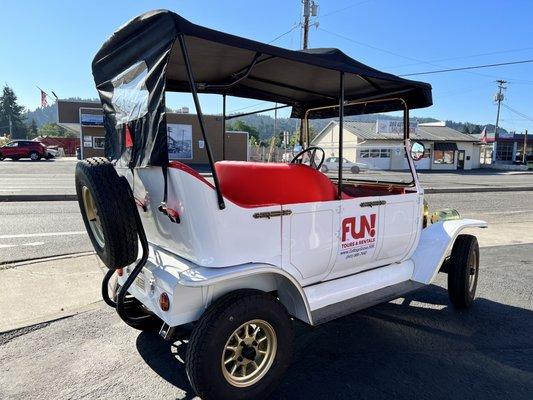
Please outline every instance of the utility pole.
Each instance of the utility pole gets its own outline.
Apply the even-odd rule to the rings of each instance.
[[[9,129],[10,139],[13,140],[13,127],[11,115],[8,116],[9,120]]]
[[[302,15],[303,19],[301,23],[302,33],[302,49],[308,49],[309,33],[309,27],[310,17],[312,16],[317,17],[318,5],[314,0],[302,0]],[[301,119],[300,124],[300,136],[299,141],[301,146],[303,147],[304,137],[304,119]],[[318,26],[317,22],[315,22],[315,26]],[[309,144],[307,142],[307,147]]]
[[[523,156],[523,163],[526,164],[527,160],[527,141],[528,131],[526,128],[524,138]]]
[[[497,108],[497,112],[495,128],[495,139],[493,153],[492,162],[494,163],[496,160],[496,155],[497,145],[499,134],[498,135],[499,121],[501,103],[504,99],[504,97],[503,90],[507,88],[504,85],[508,82],[504,80],[497,80],[498,86],[498,91],[495,95],[494,99],[498,104]]]

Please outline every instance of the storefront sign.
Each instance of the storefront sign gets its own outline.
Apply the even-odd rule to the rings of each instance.
[[[87,147],[92,148],[93,146],[93,137],[89,135],[85,136],[84,135],[83,143],[83,147]]]
[[[390,133],[397,134],[403,137],[403,120],[378,120],[376,123],[376,133]],[[418,122],[409,122],[409,134],[413,134],[417,132]]]
[[[103,117],[105,117],[101,114],[81,114],[81,125],[88,126],[103,126]]]
[[[498,133],[498,138],[502,138],[506,139],[510,138],[514,138],[514,132],[500,131]]]

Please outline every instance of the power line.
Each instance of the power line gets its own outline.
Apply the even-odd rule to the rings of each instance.
[[[533,58],[528,60],[524,60],[508,62],[471,66],[455,68],[450,68],[439,70],[428,71],[413,73],[398,75],[403,77],[419,75],[434,74],[439,73],[450,72],[470,70],[474,69],[489,68],[493,67],[511,65],[529,63],[533,63]]]
[[[330,12],[320,16],[320,18],[324,18],[329,16],[346,10],[372,1],[374,0],[363,0],[365,1],[361,1],[355,4],[352,4],[336,10]]]
[[[435,62],[452,61],[466,59],[470,58],[474,58],[492,55],[524,51],[533,49],[533,47],[525,47],[527,48],[522,48],[496,51],[481,53],[471,55],[467,55],[452,57],[433,60],[430,60],[431,63]],[[397,65],[389,68],[400,68],[410,66],[418,65],[426,62],[420,62],[416,63]]]
[[[441,65],[435,64],[431,62],[418,59],[400,54],[394,52],[361,42],[355,40],[351,38],[325,29],[321,27],[317,28],[323,31],[332,35],[362,46],[395,56],[419,63],[433,66],[439,68],[448,69]],[[467,68],[464,72],[494,79],[499,77],[483,74],[477,72],[471,71]],[[424,73],[416,73],[414,74],[405,74],[399,76],[408,76],[412,75],[423,74]],[[456,70],[462,70],[461,68]]]
[[[338,33],[327,30],[321,27],[318,27],[319,30],[323,31],[332,35],[346,40],[359,45],[379,51],[392,55],[409,60],[427,64],[431,64],[429,63],[418,59],[403,55],[384,49],[374,46],[361,42],[355,40],[351,38]]]
[[[292,32],[297,28],[299,27],[299,23],[296,23],[293,27],[284,33],[281,34],[272,40],[267,43],[270,44],[276,41]]]
[[[528,116],[516,110],[504,103],[502,103],[502,106],[512,112],[518,115],[524,119],[529,120],[527,121],[533,122],[533,117]]]

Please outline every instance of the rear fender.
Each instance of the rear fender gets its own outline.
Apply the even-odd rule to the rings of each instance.
[[[267,292],[276,291],[280,301],[286,308],[290,315],[308,324],[312,324],[310,308],[305,293],[295,278],[282,269],[266,264],[246,264],[238,266],[223,268],[210,268],[200,267],[180,273],[179,285],[190,287],[200,287],[207,288],[205,299],[206,305],[211,303],[223,295],[232,291],[245,288],[261,290]]]
[[[435,278],[444,260],[450,253],[456,238],[466,228],[485,228],[489,225],[484,221],[469,219],[459,219],[440,222],[432,225],[422,230],[418,246],[411,258],[415,265],[412,280],[425,284],[430,284]]]

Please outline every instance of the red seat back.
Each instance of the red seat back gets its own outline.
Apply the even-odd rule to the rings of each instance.
[[[222,193],[226,198],[243,207],[253,207],[269,205],[277,205],[326,201],[331,201],[337,198],[336,188],[324,174],[308,166],[298,164],[221,161],[214,164],[218,177]]]

